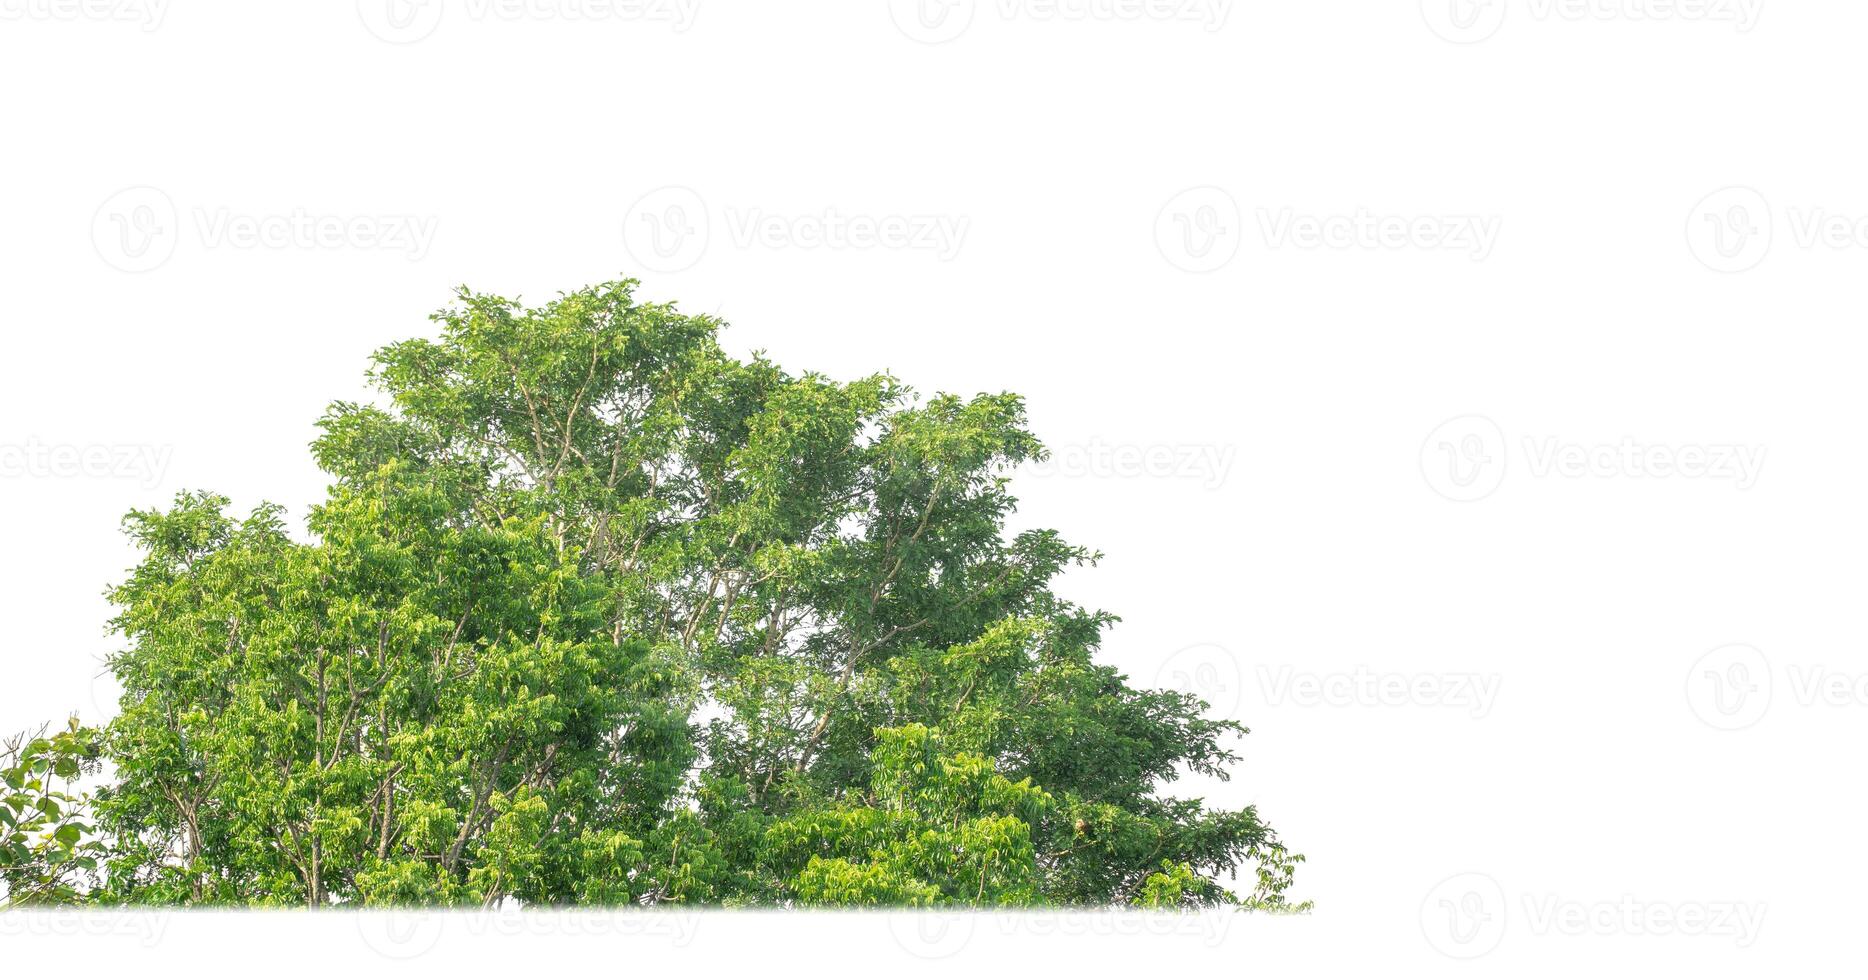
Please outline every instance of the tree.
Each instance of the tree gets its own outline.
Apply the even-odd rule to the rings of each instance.
[[[79,785],[82,779],[97,772],[96,731],[81,727],[74,717],[65,729],[52,734],[49,728],[12,737],[0,745],[0,910],[16,907],[67,903],[80,899],[83,879],[96,870],[101,846],[92,838],[88,802]]]
[[[370,372],[384,403],[332,405],[312,451],[334,482],[298,542],[271,505],[236,520],[221,497],[184,493],[168,510],[131,513],[125,525],[145,556],[114,594],[125,647],[112,661],[126,694],[104,743],[117,775],[97,801],[111,855],[102,900],[245,904],[696,903],[735,905],[1247,904],[1280,909],[1296,862],[1253,809],[1215,810],[1161,792],[1183,770],[1226,777],[1238,723],[1207,718],[1193,696],[1139,689],[1093,658],[1113,617],[1068,603],[1050,589],[1059,572],[1097,557],[1046,530],[1007,535],[1009,469],[1043,453],[1014,394],[919,397],[888,374],[842,383],[722,351],[718,321],[635,300],[628,280],[568,293],[538,308],[465,290],[437,319],[441,336],[384,347]],[[1258,884],[1242,899],[1223,883],[1253,866]]]

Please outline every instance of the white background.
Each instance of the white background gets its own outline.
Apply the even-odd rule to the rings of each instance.
[[[250,916],[0,921],[8,966],[65,963],[82,933],[87,964],[258,962],[281,977],[381,968],[380,951],[473,971],[805,968],[925,974],[1023,961],[1039,968],[1561,976],[1604,969],[1746,976],[1834,963],[1862,918],[1859,743],[1865,704],[1861,269],[1868,260],[1860,59],[1868,8],[1841,0],[1600,0],[1582,10],[1541,0],[968,2],[690,4],[291,3],[0,0],[0,269],[6,299],[0,415],[0,728],[108,711],[104,590],[133,559],[116,521],[189,487],[304,509],[324,488],[305,447],[328,400],[361,397],[368,353],[417,334],[457,284],[534,300],[609,277],[639,275],[642,296],[729,319],[729,346],[847,379],[886,367],[923,391],[1022,391],[1058,462],[1019,477],[1023,523],[1055,527],[1108,556],[1065,590],[1124,616],[1105,653],[1141,682],[1192,686],[1253,729],[1233,782],[1200,787],[1216,805],[1256,804],[1307,861],[1296,894],[1318,902],[1311,917],[1168,921],[1107,916],[964,920],[931,944],[855,917],[401,922]],[[907,239],[854,243],[825,229],[907,229]]]

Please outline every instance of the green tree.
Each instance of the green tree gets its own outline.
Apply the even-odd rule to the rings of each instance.
[[[81,727],[74,717],[65,729],[54,733],[47,729],[15,736],[0,745],[0,911],[12,907],[66,903],[80,899],[85,882],[97,868],[102,845],[93,837],[87,799],[80,787],[81,780],[97,772],[97,732]]]
[[[1207,718],[1195,697],[1137,688],[1093,658],[1113,617],[1066,602],[1050,588],[1059,572],[1097,557],[1047,530],[1008,534],[1010,468],[1043,455],[1017,395],[919,397],[888,374],[842,383],[722,351],[717,321],[634,300],[629,281],[577,290],[537,308],[464,290],[437,318],[440,336],[381,349],[371,370],[382,404],[333,404],[312,450],[333,484],[296,541],[273,506],[236,519],[223,498],[195,493],[125,520],[144,557],[114,594],[125,647],[112,661],[126,695],[105,742],[116,776],[97,802],[111,852],[102,900],[248,904],[681,902],[735,905],[1284,904],[1295,861],[1253,809],[1218,810],[1162,792],[1183,771],[1226,777],[1239,724]],[[1244,868],[1258,880],[1244,897],[1224,885]]]

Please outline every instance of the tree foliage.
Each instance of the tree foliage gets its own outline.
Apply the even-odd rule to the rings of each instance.
[[[80,788],[81,779],[97,772],[97,732],[82,727],[73,719],[64,730],[18,734],[0,745],[0,909],[66,903],[79,899],[84,881],[97,870],[101,846],[93,832],[87,798]]]
[[[113,594],[124,646],[111,663],[126,693],[102,741],[113,775],[96,799],[98,838],[109,845],[92,897],[104,901],[248,905],[678,903],[729,905],[1247,905],[1282,908],[1295,861],[1253,808],[1220,810],[1164,792],[1185,771],[1225,778],[1240,724],[1208,718],[1196,697],[1136,687],[1094,658],[1112,616],[1069,603],[1051,590],[1059,573],[1096,557],[1047,530],[1008,534],[1010,468],[1043,453],[1014,394],[920,397],[886,373],[845,383],[724,352],[715,320],[635,300],[630,281],[570,292],[538,308],[465,290],[437,317],[439,335],[381,349],[370,372],[383,401],[331,406],[312,450],[333,483],[298,540],[272,505],[235,517],[222,497],[193,493],[125,520],[144,557]],[[1241,896],[1226,884],[1242,869],[1253,887]]]

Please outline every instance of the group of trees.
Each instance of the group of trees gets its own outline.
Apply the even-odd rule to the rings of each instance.
[[[1283,909],[1296,861],[1252,808],[1224,811],[1162,791],[1181,772],[1226,777],[1239,724],[1205,717],[1196,697],[1135,687],[1093,657],[1112,618],[1054,595],[1058,573],[1095,557],[1047,530],[1007,534],[1009,468],[1043,454],[1016,395],[919,398],[887,374],[844,383],[723,352],[715,320],[636,300],[627,281],[571,292],[539,308],[465,290],[437,319],[441,336],[381,349],[370,372],[384,403],[332,405],[312,450],[333,483],[298,540],[271,505],[238,517],[221,497],[195,493],[125,519],[143,558],[113,594],[123,646],[110,663],[125,692],[109,726],[23,739],[0,759],[8,796],[0,806],[4,901],[286,906],[692,903],[729,906],[1230,904]]]

